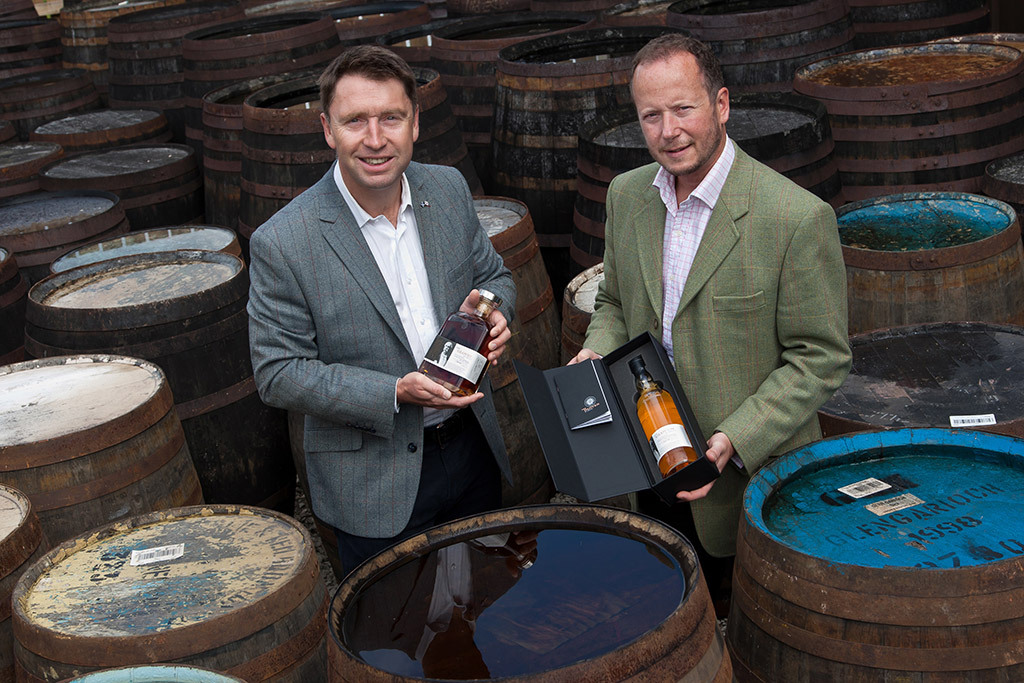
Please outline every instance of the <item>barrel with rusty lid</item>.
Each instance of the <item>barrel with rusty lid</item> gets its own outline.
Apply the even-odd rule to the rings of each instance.
[[[1018,153],[989,163],[985,169],[985,174],[981,184],[981,192],[990,197],[1007,203],[1019,214],[1024,208],[1024,153]]]
[[[24,325],[29,283],[26,277],[20,272],[13,254],[0,246],[0,366],[24,360]]]
[[[990,30],[990,4],[984,0],[848,0],[855,33],[854,47],[858,49],[903,45],[971,34]]]
[[[165,142],[171,140],[171,132],[167,119],[161,111],[152,109],[100,109],[54,120],[37,127],[30,135],[30,140],[45,141],[61,144],[66,154],[97,149],[105,149],[142,142]]]
[[[834,153],[835,146],[825,106],[814,99],[791,93],[766,92],[762,93],[741,93],[730,97],[730,112],[727,128],[728,135],[750,156],[782,174],[836,208],[844,202],[840,177]]]
[[[245,683],[242,679],[209,669],[192,666],[160,664],[156,665],[139,665],[100,670],[69,678],[68,683]]]
[[[8,197],[38,191],[40,186],[39,172],[50,163],[62,157],[64,153],[62,146],[54,142],[41,142],[37,141],[19,142],[0,143],[0,197]]]
[[[793,76],[802,65],[815,60],[844,52],[852,48],[855,35],[846,0],[678,0],[667,9],[667,24],[685,30],[710,45],[721,63],[725,82],[731,92],[790,92]]]
[[[1024,671],[1024,620],[1019,605],[1024,596],[1024,527],[1019,512],[1024,501],[1024,440],[976,431],[922,428],[864,432],[817,441],[771,461],[751,478],[743,497],[727,637],[738,681],[804,683],[831,681],[863,683],[887,680],[910,680],[922,682],[1020,680]]]
[[[615,176],[651,162],[650,156],[635,108],[632,103],[600,112],[593,118],[580,124],[578,138],[576,195],[573,213],[573,227],[570,248],[570,256],[577,269],[589,268],[603,261],[605,241],[606,201],[608,185]]]
[[[419,135],[413,149],[413,161],[451,166],[458,169],[466,180],[472,194],[477,195],[483,194],[482,184],[451,107],[449,95],[438,72],[431,68],[413,67],[413,73],[416,80],[419,111]]]
[[[14,642],[10,617],[11,594],[19,577],[50,548],[29,500],[24,493],[8,486],[0,485],[0,603],[5,607],[0,612],[0,680],[15,681],[15,668],[13,650]]]
[[[21,19],[9,19],[0,17],[0,79],[35,72],[61,68],[60,26],[55,19],[36,17]]]
[[[164,373],[156,365],[137,358],[95,354],[31,360],[0,368],[0,483],[17,488],[28,496],[47,536],[54,544],[102,525],[134,515],[203,501],[200,485]]]
[[[206,505],[181,508],[139,516],[97,530],[57,546],[22,576],[15,588],[13,616],[19,674],[27,680],[58,681],[101,668],[156,662],[207,667],[250,682],[270,680],[294,683],[326,680],[325,638],[328,597],[308,531],[294,519],[268,510],[246,506]]]
[[[563,292],[561,348],[561,361],[564,365],[575,356],[582,348],[586,338],[586,334],[594,309],[597,292],[604,279],[604,265],[602,261],[584,270],[570,281]]]
[[[1024,114],[1020,111],[1019,94],[1024,82],[1024,52],[1011,46],[982,43],[929,43],[847,53],[810,63],[799,70],[793,80],[793,90],[821,101],[827,108],[844,193],[848,200],[857,200],[893,193],[923,191],[979,191],[987,162],[1024,150]]]
[[[50,265],[51,274],[85,265],[129,255],[162,251],[193,250],[219,251],[241,257],[241,250],[235,232],[224,227],[205,225],[186,225],[152,229],[131,232],[119,237],[95,241],[71,250],[56,259]]]
[[[394,30],[426,24],[432,20],[430,9],[426,3],[406,0],[391,0],[387,2],[365,3],[355,3],[346,2],[322,10],[333,18],[342,44],[347,46],[373,42],[376,37]]]
[[[121,202],[115,194],[101,191],[80,190],[65,192],[36,192],[0,200],[0,245],[14,255],[22,272],[32,284],[47,276],[51,262],[70,248],[98,239],[127,233],[129,226]]]
[[[732,664],[717,627],[706,584],[690,542],[678,532],[644,515],[599,506],[539,505],[488,513],[437,526],[386,550],[363,563],[343,581],[333,599],[329,616],[329,681],[408,681],[464,679],[516,681],[732,681]]]
[[[80,69],[56,69],[21,75],[0,80],[0,118],[10,121],[16,127],[20,140],[28,140],[31,131],[43,123],[71,114],[100,108],[100,97],[88,75]]]
[[[853,333],[906,324],[968,320],[1018,324],[1024,324],[1024,258],[1017,215],[1009,205],[980,195],[938,192],[897,194],[846,204],[837,211],[839,233],[847,274],[849,332]]]
[[[49,276],[30,291],[26,320],[26,354],[38,357],[97,350],[146,358],[160,366],[167,375],[207,502],[251,504],[291,511],[294,492],[294,469],[288,454],[286,414],[264,405],[258,396],[252,374],[248,340],[248,273],[240,257],[218,251],[178,251],[135,254],[84,266]]]
[[[850,432],[884,428],[956,427],[976,429],[1024,438],[1024,371],[1017,361],[1024,351],[1024,327],[977,322],[946,322],[896,327],[852,336],[853,365],[845,382],[818,411],[822,431],[828,436]]]
[[[105,190],[118,194],[132,228],[139,229],[202,221],[203,214],[202,176],[193,150],[187,144],[141,143],[114,148],[104,148],[83,152],[52,163],[40,172],[40,184],[43,190],[64,191],[87,189]]]

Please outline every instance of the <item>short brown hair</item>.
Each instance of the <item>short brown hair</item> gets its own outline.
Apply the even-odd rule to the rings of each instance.
[[[708,44],[681,33],[667,33],[651,40],[635,54],[632,65],[632,75],[640,65],[663,60],[679,54],[688,53],[694,56],[701,71],[704,85],[710,97],[714,99],[721,88],[725,87],[724,78],[720,62]]]
[[[320,90],[320,101],[324,114],[329,117],[329,109],[332,103],[337,82],[345,75],[354,74],[379,82],[393,79],[399,81],[413,105],[413,112],[418,108],[417,87],[416,78],[408,64],[400,57],[392,51],[378,45],[358,45],[346,49],[328,65],[317,80]]]

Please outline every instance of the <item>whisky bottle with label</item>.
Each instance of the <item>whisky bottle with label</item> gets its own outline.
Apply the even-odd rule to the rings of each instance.
[[[454,396],[469,396],[476,392],[489,365],[485,349],[492,325],[487,321],[491,311],[501,304],[501,299],[487,290],[479,290],[480,297],[474,313],[458,311],[448,316],[420,365],[418,370],[451,391]]]
[[[692,445],[672,396],[655,380],[647,369],[642,356],[636,356],[629,361],[628,366],[634,377],[638,394],[637,403],[637,414],[646,437],[648,438],[662,476],[667,477],[698,459],[698,454]]]

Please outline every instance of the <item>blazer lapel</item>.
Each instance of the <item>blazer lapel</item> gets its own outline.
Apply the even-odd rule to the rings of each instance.
[[[663,251],[664,229],[667,211],[659,196],[657,188],[649,184],[645,191],[654,194],[653,198],[645,197],[638,203],[639,209],[632,221],[632,226],[644,226],[644,229],[637,229],[636,238],[641,275],[654,311],[660,321],[662,316],[663,304]]]
[[[411,356],[412,351],[403,326],[387,285],[363,234],[335,184],[332,167],[319,182],[318,210],[324,237],[339,258],[353,275],[374,307],[396,335]]]
[[[441,324],[454,309],[453,304],[448,300],[445,267],[446,260],[444,249],[447,242],[444,238],[444,224],[436,215],[437,208],[431,206],[429,194],[425,189],[423,178],[415,164],[411,164],[406,173],[409,180],[412,203],[426,268],[436,320]],[[461,299],[454,306],[461,305]]]

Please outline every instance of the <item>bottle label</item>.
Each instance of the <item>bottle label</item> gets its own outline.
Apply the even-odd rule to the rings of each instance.
[[[675,448],[684,447],[690,447],[691,443],[682,425],[676,424],[670,424],[662,427],[655,431],[651,436],[650,443],[659,460],[667,453]]]
[[[444,337],[438,336],[426,353],[424,360],[440,368],[456,375],[474,384],[479,381],[487,364],[486,357],[468,347],[464,346]]]

